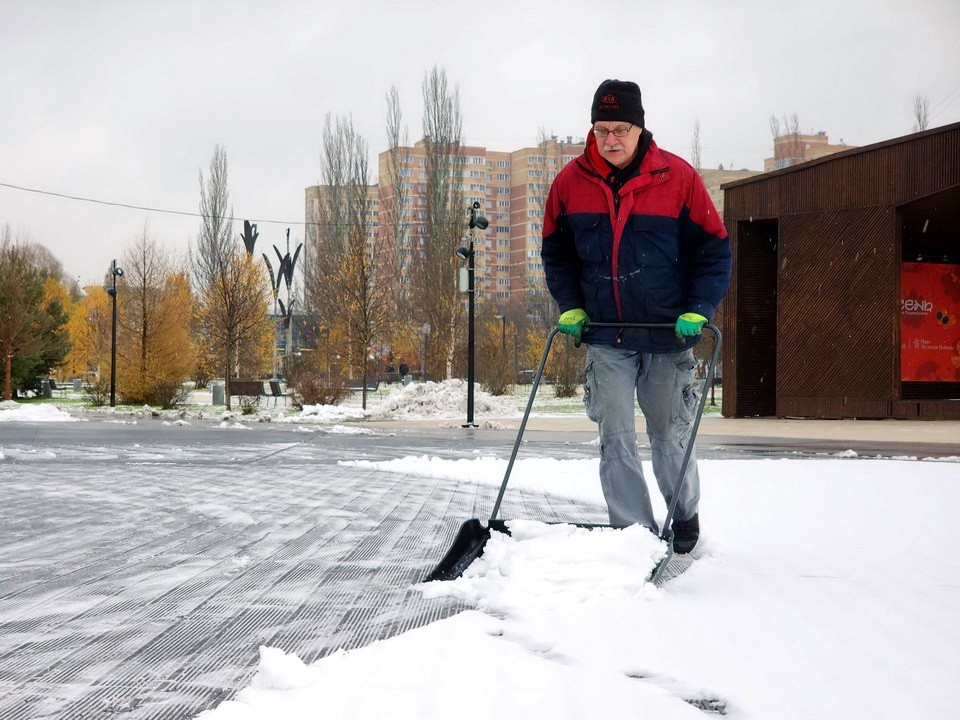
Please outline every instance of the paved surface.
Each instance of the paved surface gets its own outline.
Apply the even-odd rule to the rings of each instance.
[[[489,513],[495,489],[336,466],[337,459],[398,456],[410,450],[409,442],[397,437],[343,437],[281,432],[91,425],[10,425],[0,429],[0,507],[4,508],[0,545],[0,718],[188,718],[220,702],[224,688],[239,689],[250,681],[262,643],[296,652],[308,663],[339,648],[359,647],[459,611],[451,600],[425,600],[411,587],[441,558],[463,518]],[[511,491],[504,504],[505,514],[541,519],[603,520],[595,513],[557,499]],[[461,455],[455,448],[431,448],[429,440],[416,449],[434,454]]]
[[[0,424],[0,718],[186,718],[213,706],[250,681],[262,643],[298,653],[307,663],[339,649],[362,646],[459,611],[453,600],[425,600],[412,587],[445,552],[461,520],[488,514],[497,489],[337,466],[337,460],[393,458],[409,454],[469,457],[477,451],[506,457],[514,439],[513,429],[468,430],[438,427],[441,423],[387,423],[362,436],[296,432],[295,426],[257,425],[249,431],[216,428],[196,422],[193,427],[164,426],[157,419],[138,423]],[[760,428],[723,421],[704,425],[699,448],[701,457],[755,457],[759,455],[796,456],[853,449],[863,454],[960,455],[955,442],[921,442],[933,427],[861,439],[840,432],[795,433],[791,438],[756,430]],[[595,457],[592,426],[536,418],[524,444],[522,456]],[[603,522],[597,508],[511,489],[504,501],[503,517]],[[754,427],[753,434],[737,434],[726,429]]]

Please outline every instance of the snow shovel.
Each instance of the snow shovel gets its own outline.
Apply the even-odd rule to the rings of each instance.
[[[500,507],[522,439],[553,341],[559,330],[555,328],[549,335],[537,370],[533,380],[532,388],[507,467],[490,517],[485,526],[478,518],[469,519],[463,523],[449,551],[424,581],[453,580],[460,576],[472,562],[483,554],[484,547],[494,531],[510,535],[505,521],[498,518]],[[647,581],[655,583],[659,581],[673,555],[673,533],[671,525],[705,405],[708,389],[712,381],[720,349],[722,338],[720,331],[713,325],[707,324],[703,328],[711,331],[716,339],[687,446],[675,485],[673,497],[659,538],[668,546],[666,553],[653,570]],[[609,328],[675,330],[673,324],[611,323],[591,323],[584,324],[584,329]],[[573,523],[581,528],[604,528],[613,526],[603,524]]]

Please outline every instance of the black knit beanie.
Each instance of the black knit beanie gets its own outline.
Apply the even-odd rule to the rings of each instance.
[[[609,79],[601,83],[595,93],[591,110],[591,123],[598,121],[623,121],[642,127],[644,126],[644,111],[641,101],[641,93],[638,85],[634,82]]]

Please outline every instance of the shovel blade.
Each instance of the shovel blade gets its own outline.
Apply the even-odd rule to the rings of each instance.
[[[509,535],[509,531],[503,520],[491,520],[486,528],[479,519],[474,518],[466,521],[462,524],[449,550],[440,562],[425,579],[426,582],[439,580],[443,581],[452,580],[458,578],[474,560],[482,555],[484,547],[491,536],[491,531],[502,532]]]

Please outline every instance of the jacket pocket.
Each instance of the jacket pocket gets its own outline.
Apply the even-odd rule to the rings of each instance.
[[[636,263],[640,267],[665,268],[672,268],[680,263],[680,244],[677,232],[677,223],[675,219],[644,216],[634,216],[631,225]]]
[[[578,254],[585,263],[601,263],[606,259],[602,244],[601,231],[601,219],[593,215],[571,215],[568,219],[573,233]]]

